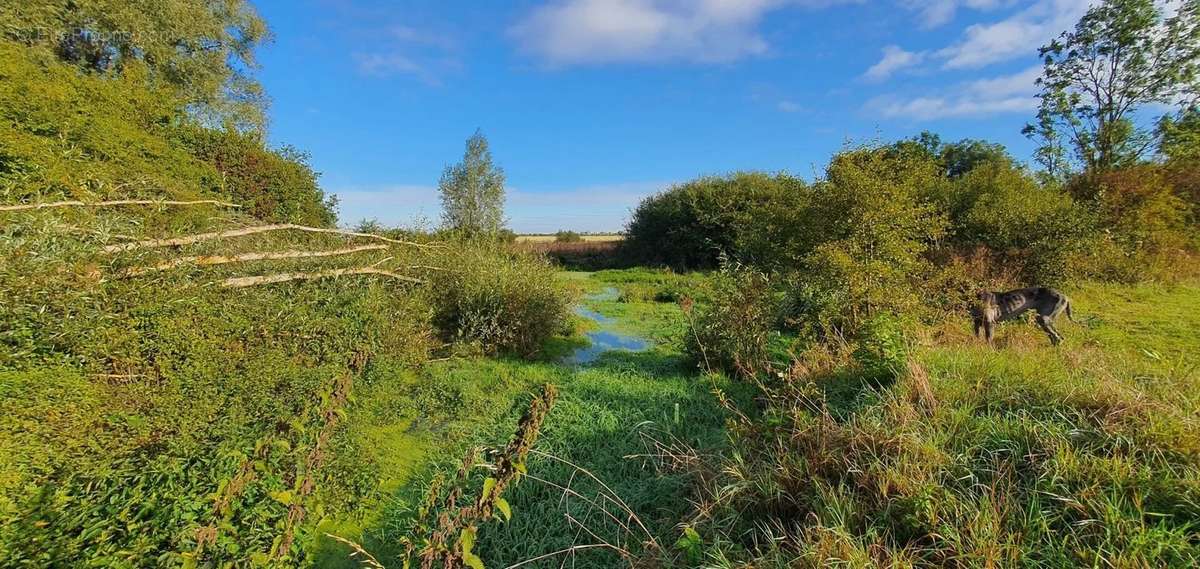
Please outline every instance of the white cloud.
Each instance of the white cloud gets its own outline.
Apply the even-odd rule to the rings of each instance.
[[[888,45],[883,48],[883,54],[881,60],[871,67],[864,73],[864,77],[869,80],[876,81],[884,80],[897,71],[920,64],[927,55],[923,52],[913,52],[907,51],[895,45]]]
[[[383,78],[399,75],[409,75],[431,86],[441,86],[441,76],[461,68],[456,53],[459,47],[454,38],[449,35],[398,24],[377,27],[360,42],[360,50],[351,55],[359,72],[369,76]]]
[[[792,101],[788,100],[782,100],[777,105],[777,109],[782,112],[789,113],[794,113],[798,112],[802,110],[802,106]]]
[[[1013,0],[902,0],[902,4],[906,7],[919,12],[923,27],[932,28],[945,24],[952,20],[961,6],[977,10],[987,10],[1011,3]]]
[[[510,29],[509,33],[523,51],[555,66],[620,62],[639,62],[676,60],[709,63],[726,62],[765,53],[769,50],[768,43],[756,30],[765,13],[790,5],[820,7],[858,0],[557,0],[535,9]]]
[[[959,39],[951,45],[926,52],[909,52],[898,46],[885,46],[883,58],[865,72],[864,78],[878,80],[888,78],[894,71],[926,62],[933,62],[945,70],[974,69],[1023,57],[1033,58],[1039,48],[1064,31],[1073,28],[1079,19],[1096,0],[1035,0],[1030,5],[994,22],[971,25],[964,29]],[[977,9],[992,8],[1007,4],[1008,0],[904,0],[907,5],[936,11],[951,10],[963,5]],[[926,17],[926,23],[941,21],[936,17],[931,20]]]
[[[889,118],[902,118],[921,121],[954,118],[980,117],[1005,113],[1027,113],[1036,108],[1038,101],[1034,96],[1036,89],[1035,81],[1040,75],[1041,67],[1035,66],[1014,74],[972,81],[959,87],[955,96],[920,96],[906,99],[894,96],[879,97],[867,103],[867,108]]]
[[[1094,0],[1038,0],[1028,7],[1002,20],[988,24],[974,24],[965,29],[960,41],[939,51],[937,55],[944,60],[943,67],[947,69],[976,68],[1018,57],[1035,54],[1037,49],[1062,32],[1072,28]]]

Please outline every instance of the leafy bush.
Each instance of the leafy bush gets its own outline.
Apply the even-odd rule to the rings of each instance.
[[[1057,285],[1078,274],[1078,268],[1073,266],[1073,257],[1091,247],[1097,236],[1096,226],[1092,216],[1066,193],[1053,186],[1040,185],[1024,169],[992,161],[973,170],[956,182],[947,200],[952,222],[953,242],[971,247],[985,246],[1001,255],[997,262],[1016,267],[1024,282]]]
[[[577,232],[565,230],[560,230],[555,235],[554,241],[558,243],[575,243],[583,241],[583,237]]]
[[[308,156],[294,148],[286,146],[278,150],[268,149],[260,135],[229,130],[220,131],[196,127],[180,129],[179,137],[198,158],[212,164],[220,176],[204,181],[221,194],[231,196],[237,203],[246,205],[245,211],[258,218],[269,221],[332,227],[337,221],[335,212],[336,202],[334,196],[326,196],[317,183],[317,175],[308,163]]]
[[[726,371],[748,379],[770,369],[770,342],[776,315],[775,299],[769,278],[761,272],[732,265],[723,270],[714,285],[709,302],[697,306],[689,297],[683,300],[683,307],[688,317],[689,329],[684,338],[685,352],[707,371]]]
[[[885,314],[879,314],[866,321],[863,326],[857,339],[857,345],[852,355],[859,366],[864,377],[874,381],[889,381],[901,374],[907,365],[908,351],[903,325],[896,317]]]
[[[666,265],[679,269],[715,268],[723,254],[732,260],[758,264],[774,263],[784,256],[776,249],[782,244],[796,243],[803,247],[803,240],[794,238],[788,233],[798,227],[793,223],[772,224],[766,217],[779,220],[796,210],[802,210],[807,197],[805,182],[785,174],[772,175],[754,172],[742,172],[731,175],[704,177],[675,187],[643,200],[635,211],[626,231],[625,249],[632,258],[647,264]]]
[[[570,300],[555,278],[554,267],[546,260],[484,243],[459,243],[441,259],[449,270],[436,272],[432,288],[435,323],[449,340],[475,344],[486,353],[511,352],[526,356],[535,354],[551,335],[564,331],[568,320]]]
[[[921,197],[939,182],[936,162],[916,155],[892,152],[885,148],[863,148],[844,152],[834,157],[816,193],[821,197],[809,222],[824,239],[804,258],[795,305],[809,316],[811,325],[823,333],[836,329],[840,334],[852,336],[861,323],[881,312],[906,313],[919,308],[918,283],[929,270],[924,254],[930,245],[944,234],[946,223],[944,215]]]

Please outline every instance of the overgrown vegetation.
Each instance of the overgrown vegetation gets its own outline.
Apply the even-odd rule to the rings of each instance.
[[[928,132],[904,141],[850,146],[833,156],[818,180],[751,172],[703,177],[643,201],[623,242],[594,243],[563,230],[547,246],[521,245],[503,226],[504,179],[479,133],[442,179],[446,227],[432,235],[365,224],[356,231],[334,230],[335,210],[301,151],[266,146],[261,92],[247,73],[267,29],[244,1],[149,3],[43,2],[0,21],[0,395],[0,566],[218,567],[223,566],[500,566],[539,562],[580,566],[1193,566],[1200,563],[1200,378],[1197,374],[1200,113],[1194,107],[1199,3],[1109,0],[1092,9],[1077,29],[1044,49],[1046,73],[1037,125],[1043,171],[1030,171],[998,145],[975,139],[946,143]],[[1082,320],[1056,349],[1020,321],[1002,328],[997,351],[971,338],[965,313],[975,291],[1050,284],[1069,293]],[[636,351],[612,351],[576,366],[566,357],[602,335],[638,339]],[[548,258],[600,268],[636,263],[670,267],[559,274]],[[1092,63],[1113,77],[1097,95],[1076,73]],[[1181,105],[1153,123],[1141,123],[1145,103]]]

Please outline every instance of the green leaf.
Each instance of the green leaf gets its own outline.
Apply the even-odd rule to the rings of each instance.
[[[503,516],[505,522],[511,520],[512,515],[510,505],[505,499],[501,497],[496,497],[495,504],[496,508],[500,511]]]
[[[496,479],[489,477],[485,479],[483,485],[482,496],[489,496],[491,492],[494,488],[496,484]]]
[[[463,554],[464,558],[470,555],[473,548],[476,531],[474,527],[467,527],[462,530],[459,541],[460,547]]]
[[[473,569],[486,569],[481,559],[477,556],[468,553],[464,553],[463,558],[464,565],[465,564]]]

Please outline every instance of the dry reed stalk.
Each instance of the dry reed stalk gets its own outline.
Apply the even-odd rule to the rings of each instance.
[[[294,224],[270,224],[216,232],[212,232],[165,239],[154,239],[110,245],[103,248],[103,252],[112,253],[143,249],[189,245],[200,242],[284,230],[293,230],[317,233],[335,234],[353,237],[368,238],[391,243],[423,248],[430,247],[440,247],[439,244],[414,242],[394,239],[379,235],[334,229],[313,227]]]
[[[297,280],[312,280],[324,278],[352,275],[380,275],[412,283],[425,284],[429,281],[385,270],[371,267],[335,269],[325,271],[302,273],[284,273],[256,276],[228,278],[220,282],[221,287],[232,288],[239,288],[267,284],[272,284]]]
[[[254,252],[228,256],[214,255],[208,255],[181,257],[151,266],[130,268],[124,273],[128,276],[135,276],[153,272],[167,270],[192,263],[198,266],[208,266],[251,261],[327,257],[353,254],[358,252],[389,249],[388,245],[376,244],[378,245],[365,245],[335,250],[311,251]]]

